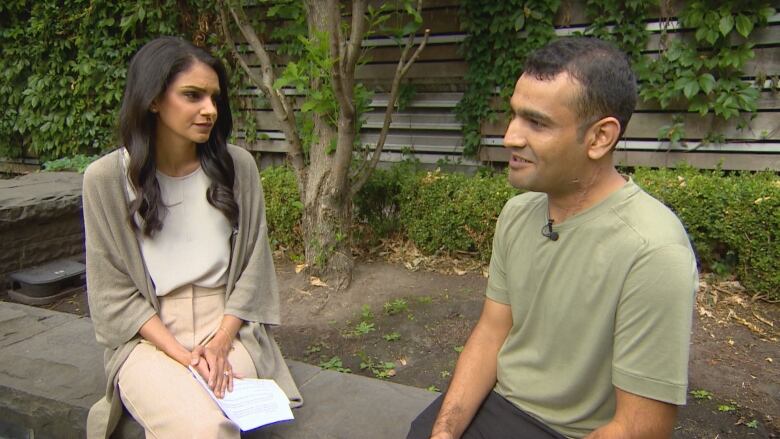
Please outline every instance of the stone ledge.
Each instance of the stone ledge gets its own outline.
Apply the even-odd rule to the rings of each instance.
[[[69,172],[44,172],[31,174],[8,180],[0,180],[0,230],[8,228],[22,221],[41,220],[55,218],[65,215],[79,212],[82,206],[81,195],[83,175],[77,173]]]
[[[88,318],[7,302],[0,302],[0,432],[20,438],[84,437],[87,411],[93,402],[101,397],[105,379],[102,364],[102,352],[95,340],[91,322]],[[438,395],[421,389],[369,378],[323,370],[304,363],[289,361],[291,372],[306,402],[302,408],[294,410],[296,421],[258,429],[245,437],[260,439],[310,438],[315,439],[337,438],[346,439],[371,437],[379,439],[404,437],[413,418]],[[132,419],[123,419],[113,438],[142,438],[144,433]]]

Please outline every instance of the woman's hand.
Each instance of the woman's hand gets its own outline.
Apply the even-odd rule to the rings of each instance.
[[[211,389],[218,398],[224,397],[226,391],[233,391],[233,373],[232,368],[228,360],[228,355],[232,347],[233,336],[225,329],[221,327],[212,338],[205,346],[201,345],[197,346],[192,352],[192,363],[195,368],[206,381]]]

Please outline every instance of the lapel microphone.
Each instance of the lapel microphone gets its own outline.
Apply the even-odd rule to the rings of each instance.
[[[557,241],[559,237],[559,234],[553,230],[553,224],[554,220],[552,219],[548,219],[548,221],[546,225],[544,225],[541,232],[543,236],[548,238],[552,241]]]

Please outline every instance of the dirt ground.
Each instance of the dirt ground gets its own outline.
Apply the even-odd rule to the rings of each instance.
[[[355,268],[352,285],[345,291],[337,292],[296,270],[294,263],[281,261],[276,264],[281,291],[283,326],[274,333],[286,357],[332,369],[369,376],[432,390],[445,390],[458,355],[480,313],[486,284],[482,266],[469,258],[444,261],[407,254],[400,256],[397,248],[395,253],[376,257],[362,254]],[[780,347],[780,305],[750,299],[736,282],[717,281],[706,274],[702,279],[692,338],[689,404],[680,410],[674,437],[700,439],[752,438],[780,438]],[[82,314],[88,313],[83,295],[76,295],[49,306],[54,309]]]

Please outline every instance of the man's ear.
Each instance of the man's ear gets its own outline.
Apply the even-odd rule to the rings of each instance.
[[[599,160],[612,151],[619,138],[621,128],[620,123],[615,117],[606,117],[596,122],[590,127],[586,136],[588,140],[587,150],[590,160]]]

